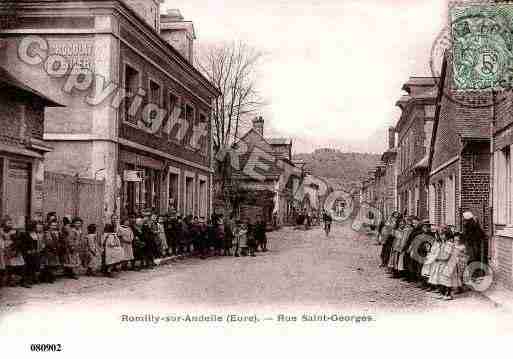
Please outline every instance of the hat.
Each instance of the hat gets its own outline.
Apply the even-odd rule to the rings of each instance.
[[[463,217],[465,220],[469,220],[474,218],[474,216],[472,212],[468,211],[467,211],[463,213]]]

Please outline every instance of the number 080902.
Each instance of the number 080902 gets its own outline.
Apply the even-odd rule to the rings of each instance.
[[[62,351],[62,345],[60,344],[31,344],[29,349],[33,352],[58,352]]]

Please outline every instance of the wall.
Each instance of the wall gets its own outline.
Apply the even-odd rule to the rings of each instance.
[[[479,172],[474,169],[472,163],[472,156],[475,154],[489,154],[489,144],[485,143],[480,145],[476,144],[469,145],[467,150],[462,153],[461,162],[461,208],[462,212],[471,211],[478,219],[485,231],[489,231],[491,221],[489,209],[490,172]]]

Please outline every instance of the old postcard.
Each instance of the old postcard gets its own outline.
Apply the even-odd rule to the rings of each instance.
[[[503,1],[393,0],[212,0],[0,0],[0,355],[117,356],[210,355],[260,357],[265,353],[278,356],[382,356],[490,356],[498,337],[513,335],[513,2]],[[315,350],[302,348],[308,342]]]

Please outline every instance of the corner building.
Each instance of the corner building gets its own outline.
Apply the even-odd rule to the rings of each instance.
[[[160,16],[160,1],[152,0],[41,1],[19,0],[18,5],[18,20],[15,27],[0,31],[7,45],[7,56],[0,60],[2,66],[35,89],[47,94],[66,107],[47,109],[44,136],[46,143],[54,149],[46,158],[46,170],[105,181],[104,206],[104,218],[107,222],[112,215],[129,215],[149,207],[163,213],[174,207],[179,213],[206,216],[210,215],[212,199],[211,193],[213,169],[210,114],[212,102],[220,92],[192,66],[194,30],[192,23],[183,21],[183,17],[175,12]],[[34,65],[28,64],[20,59],[19,50],[27,36],[38,36],[46,41],[48,49],[42,48],[46,62]],[[84,89],[66,90],[66,82],[78,79],[81,70],[88,70],[95,75],[91,85]],[[52,72],[47,61],[56,54],[64,56],[74,68],[63,75]],[[151,123],[145,121],[143,115],[150,103],[177,117],[175,122],[169,122],[167,115],[157,128],[157,112],[152,110]],[[193,141],[193,125],[205,125],[206,131],[200,141]]]

